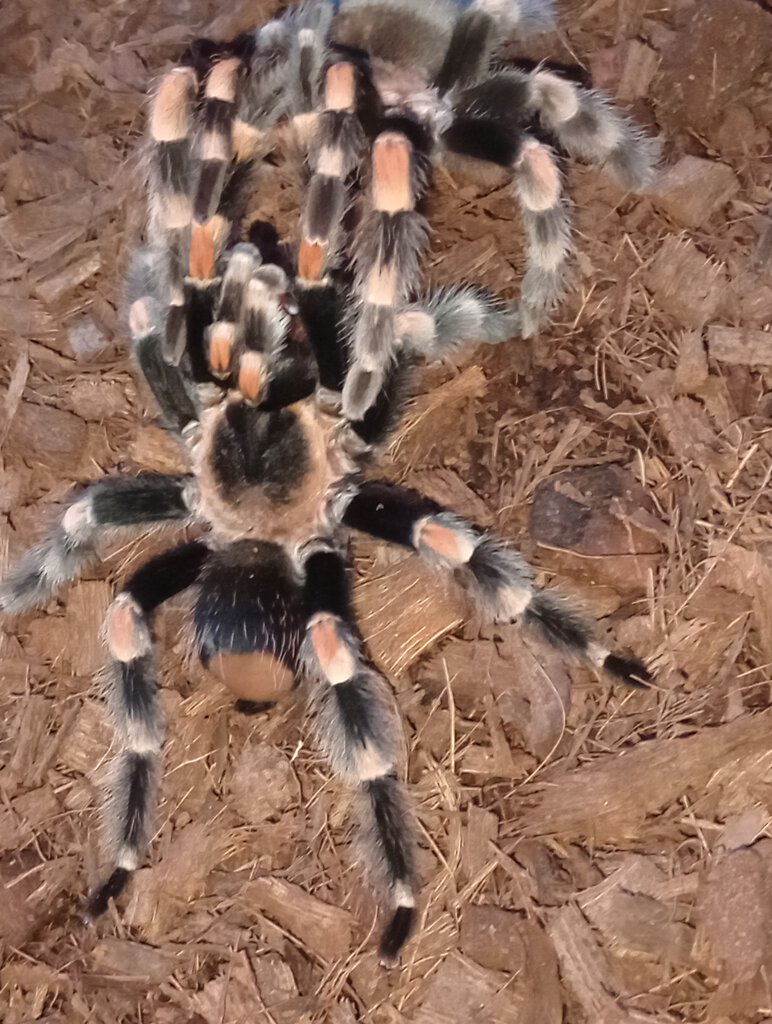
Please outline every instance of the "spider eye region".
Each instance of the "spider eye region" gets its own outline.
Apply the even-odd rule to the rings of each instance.
[[[239,401],[229,405],[214,434],[210,458],[214,473],[226,497],[233,499],[249,488],[259,487],[271,501],[281,504],[289,502],[308,474],[310,460],[308,440],[299,418],[292,409],[284,408],[267,411]]]

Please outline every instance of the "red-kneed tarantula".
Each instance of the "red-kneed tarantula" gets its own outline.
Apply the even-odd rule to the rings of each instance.
[[[428,241],[428,223],[421,209],[434,161],[465,169],[484,181],[501,174],[510,176],[526,236],[526,271],[521,287],[518,332],[527,337],[536,331],[564,292],[571,246],[570,220],[562,182],[560,153],[589,160],[612,174],[627,189],[642,190],[653,180],[659,147],[597,91],[583,87],[555,65],[496,60],[503,42],[549,28],[554,20],[551,0],[312,0],[228,44],[201,44],[191,52],[186,82],[195,89],[197,61],[219,58],[205,85],[205,125],[197,140],[203,167],[193,210],[173,210],[186,225],[208,223],[219,202],[225,169],[232,159],[250,161],[261,150],[270,127],[285,115],[304,156],[309,179],[301,225],[299,284],[307,289],[322,284],[344,263],[353,271],[356,310],[351,323],[353,363],[342,395],[346,414],[357,420],[371,404],[403,334],[400,317],[415,291]],[[431,324],[414,317],[412,327],[428,336]],[[179,120],[180,143],[191,130]],[[355,222],[353,246],[345,244]],[[170,318],[173,334],[180,320]]]
[[[274,701],[304,676],[309,680],[318,740],[336,774],[357,789],[366,863],[392,911],[379,945],[382,962],[394,964],[415,923],[417,891],[411,812],[398,776],[399,724],[386,678],[370,662],[352,610],[348,536],[355,530],[410,549],[464,586],[474,610],[493,622],[513,622],[539,630],[546,640],[633,686],[649,681],[639,660],[611,653],[584,619],[537,585],[519,553],[415,491],[363,476],[402,414],[416,356],[441,356],[468,341],[504,342],[515,333],[519,316],[481,288],[450,287],[397,304],[386,283],[405,269],[396,245],[402,229],[384,230],[366,280],[382,282],[397,338],[361,415],[352,415],[343,399],[351,374],[360,371],[357,346],[363,274],[346,272],[346,227],[337,244],[336,265],[309,279],[309,236],[300,241],[299,272],[269,224],[255,223],[240,240],[260,129],[239,119],[235,72],[244,62],[228,48],[202,43],[191,49],[189,61],[162,79],[151,106],[149,151],[151,192],[148,244],[135,255],[127,281],[127,320],[137,361],[168,423],[189,455],[189,475],[101,479],[72,502],[53,531],[0,583],[0,611],[10,614],[43,604],[95,558],[99,537],[124,528],[148,528],[170,522],[198,524],[201,537],[152,559],[126,581],[108,611],[105,633],[110,660],[105,688],[121,747],[113,766],[105,815],[111,872],[89,901],[89,916],[101,914],[140,863],[151,829],[164,735],[153,656],[153,615],[164,602],[186,590],[192,592],[193,642],[202,663],[240,698],[243,711]],[[292,14],[288,46],[277,58],[274,45],[238,87],[263,103],[268,122],[276,115],[276,88],[286,88],[288,52],[299,42],[295,67],[302,96],[319,75],[348,90],[359,63],[314,64],[306,50],[308,23]],[[412,181],[406,133],[388,130],[372,162],[371,187],[383,225],[401,217],[406,184]],[[270,27],[271,39],[287,28]]]

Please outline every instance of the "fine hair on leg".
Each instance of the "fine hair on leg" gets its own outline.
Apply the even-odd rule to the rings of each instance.
[[[120,527],[142,527],[170,521],[185,521],[194,517],[195,489],[192,477],[145,474],[133,479],[125,478],[104,479],[93,484],[79,497],[69,505],[55,526],[39,544],[27,551],[0,584],[0,613],[13,614],[43,605],[65,583],[76,579],[97,557],[96,542],[101,535]]]
[[[165,731],[159,701],[151,631],[151,614],[161,603],[192,585],[207,555],[207,547],[197,541],[158,556],[136,572],[110,606],[105,625],[106,640],[110,661],[103,677],[104,693],[121,749],[111,765],[103,811],[104,849],[112,868],[108,877],[90,897],[86,912],[87,919],[92,920],[106,911],[109,901],[120,894],[139,865],[151,833],[161,767],[161,752]]]
[[[313,681],[312,704],[318,741],[335,774],[356,789],[364,864],[378,889],[386,894],[393,914],[383,933],[379,949],[382,964],[389,966],[396,964],[401,949],[411,934],[415,918],[416,890],[414,856],[414,828],[411,812],[396,773],[399,756],[400,725],[387,680],[367,663],[351,608],[350,587],[346,563],[334,549],[324,548],[313,551],[305,561],[306,637],[303,652],[306,673]]]
[[[344,522],[351,527],[391,542],[411,547],[438,569],[452,571],[465,589],[477,611],[487,620],[495,622],[515,622],[537,631],[549,644],[597,667],[631,686],[644,686],[652,680],[649,672],[638,659],[613,653],[597,640],[595,627],[554,594],[544,591],[535,584],[533,571],[521,555],[495,538],[412,490],[379,481],[367,481],[352,497],[344,514]]]

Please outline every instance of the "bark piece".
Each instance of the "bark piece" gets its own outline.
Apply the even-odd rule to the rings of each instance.
[[[724,267],[703,255],[692,241],[675,235],[667,235],[645,275],[645,282],[660,307],[673,316],[686,328],[700,328],[715,314],[720,304],[722,291],[728,281]]]
[[[471,1020],[478,1024],[526,1024],[523,1014],[524,994],[516,984],[507,985],[508,975],[484,969],[457,954],[451,954],[443,963],[426,987],[424,1000],[414,1018],[415,1024],[468,1024]]]
[[[280,820],[284,814],[297,807],[300,801],[300,786],[289,759],[274,746],[264,743],[249,743],[241,750],[230,777],[231,803],[244,819],[254,825],[261,825],[267,822]]]
[[[661,174],[650,193],[653,203],[676,223],[685,227],[696,228],[706,223],[711,215],[727,203],[740,189],[740,183],[732,169],[726,164],[692,156],[684,156],[674,165]]]
[[[659,57],[656,51],[649,46],[636,39],[628,39],[614,46],[596,52],[590,59],[591,75],[594,86],[614,93],[618,100],[623,103],[628,103],[645,97],[648,93],[659,62]]]
[[[46,278],[35,285],[34,292],[42,301],[51,306],[69,293],[75,290],[99,272],[102,266],[102,260],[99,252],[92,249],[68,264],[52,276]]]
[[[497,840],[499,823],[496,815],[471,803],[467,811],[467,820],[461,853],[461,860],[462,873],[466,880],[473,880],[489,863],[492,857],[491,844]]]
[[[517,980],[513,983],[524,993],[524,1003],[519,1020],[525,1021],[537,1020],[542,1024],[560,1024],[563,1009],[558,979],[556,954],[548,937],[537,921],[527,919],[516,913],[488,905],[465,907],[461,923],[460,948],[463,953],[482,967],[503,972]]]
[[[232,960],[220,974],[205,985],[201,991],[193,995],[191,1003],[206,1024],[244,1024],[270,1020],[256,984],[254,974],[247,954],[243,951],[233,955]]]
[[[732,852],[713,863],[700,889],[697,913],[699,932],[698,954],[707,968],[718,971],[719,985],[711,1000],[713,1014],[728,1013],[745,1016],[758,1012],[768,1005],[769,996],[763,970],[772,956],[772,930],[769,923],[772,904],[769,896],[770,880],[768,865],[755,849],[741,849]]]
[[[719,768],[730,777],[766,778],[765,765],[758,760],[768,752],[772,710],[754,716],[744,716],[728,724],[703,730],[691,737],[640,742],[631,750],[598,758],[593,764],[572,770],[549,773],[549,787],[541,790],[534,806],[524,809],[517,819],[517,832],[527,835],[560,835],[563,841],[569,838],[592,837],[598,842],[616,842],[641,837],[647,817],[657,813],[691,790],[702,791]],[[647,828],[656,832],[656,821],[652,820]]]
[[[298,886],[276,877],[258,879],[245,885],[242,895],[245,907],[259,909],[311,948],[316,954],[328,960],[343,956],[351,950],[354,920],[349,912],[319,900]]]
[[[7,446],[18,448],[32,465],[41,465],[64,474],[73,470],[79,465],[86,447],[87,431],[84,422],[72,413],[53,407],[33,405],[24,401],[19,407],[7,435]]]
[[[369,649],[376,663],[390,675],[398,675],[430,648],[461,624],[464,618],[466,603],[460,591],[447,577],[421,563],[417,556],[410,556],[379,575],[366,579],[356,588],[354,600],[358,621]]]
[[[649,569],[658,562],[662,545],[660,539],[665,527],[655,516],[653,504],[646,493],[629,473],[617,465],[608,464],[556,473],[536,487],[529,515],[529,533],[534,540],[548,551],[551,564],[593,581],[614,586],[623,594],[645,591]]]
[[[450,683],[454,700],[465,715],[484,707],[486,695],[492,695],[501,720],[522,733],[527,749],[541,759],[548,754],[562,733],[570,704],[570,680],[563,655],[532,636],[525,636],[517,626],[500,625],[495,628],[501,639],[497,641],[451,639],[422,669],[420,679],[422,687],[431,693],[440,693]]]
[[[696,392],[708,382],[708,359],[706,349],[700,332],[696,330],[682,332],[679,336],[678,343],[678,359],[675,375],[675,385],[680,392]]]
[[[107,972],[115,978],[144,987],[148,984],[160,984],[173,972],[175,965],[175,957],[169,953],[142,943],[106,936],[97,943],[92,954],[94,967],[101,972]]]
[[[711,357],[721,362],[733,365],[772,366],[772,333],[762,330],[714,325],[708,328],[708,350]]]
[[[603,1024],[664,1024],[676,1020],[666,1014],[649,1014],[627,1009],[619,995],[622,988],[621,980],[606,957],[591,927],[575,905],[567,905],[554,916],[548,925],[548,932],[554,944],[560,964],[562,980],[582,1008],[587,1020]]]

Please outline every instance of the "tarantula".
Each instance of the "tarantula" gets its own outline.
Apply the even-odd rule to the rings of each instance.
[[[152,559],[126,581],[108,610],[106,696],[121,745],[111,776],[105,821],[112,870],[89,901],[88,916],[95,917],[125,888],[149,838],[164,736],[153,657],[153,615],[164,602],[188,589],[193,595],[193,643],[203,664],[238,696],[243,711],[273,703],[303,676],[311,680],[317,737],[334,771],[358,790],[366,859],[393,912],[380,941],[381,962],[394,964],[414,925],[417,894],[410,809],[397,774],[399,725],[386,678],[369,661],[352,609],[347,537],[353,529],[411,549],[464,586],[475,610],[490,620],[534,627],[550,642],[633,686],[650,681],[642,662],[610,652],[581,617],[535,585],[533,573],[517,552],[417,492],[362,476],[402,414],[415,358],[442,356],[468,341],[502,342],[516,334],[519,315],[482,289],[455,285],[397,305],[387,287],[392,249],[383,242],[385,264],[372,267],[366,279],[382,281],[397,338],[362,413],[353,415],[344,398],[352,374],[361,372],[357,347],[361,276],[340,265],[310,280],[308,236],[300,244],[297,267],[269,224],[254,223],[240,242],[260,130],[236,118],[235,72],[244,59],[203,43],[191,50],[189,62],[161,80],[150,115],[150,219],[147,244],[134,257],[127,281],[127,322],[137,362],[169,425],[189,455],[189,475],[105,479],[93,484],[69,506],[51,534],[25,555],[0,587],[0,611],[10,614],[43,604],[96,557],[97,539],[115,529],[190,522],[203,529],[200,538]],[[267,124],[274,116],[291,64],[298,73],[298,96],[306,95],[321,66],[314,70],[319,4],[270,28],[269,39],[288,34],[289,46],[271,53],[240,86],[262,102]],[[406,187],[405,136],[389,131],[373,161],[372,190],[389,208]],[[345,62],[328,69],[348,88],[359,65]],[[194,103],[200,87],[200,130],[194,134]]]
[[[628,189],[642,190],[654,177],[659,146],[619,113],[605,96],[570,79],[565,68],[528,61],[493,63],[501,42],[552,27],[553,0],[314,0],[225,45],[200,39],[160,90],[168,94],[153,125],[157,142],[176,146],[157,190],[172,236],[191,227],[217,248],[220,223],[214,213],[222,203],[228,167],[253,164],[265,148],[271,126],[286,116],[304,156],[309,179],[302,220],[298,283],[302,292],[325,286],[339,269],[352,269],[357,310],[351,322],[353,363],[342,394],[346,415],[358,420],[372,403],[406,328],[401,319],[416,289],[429,226],[420,210],[433,160],[464,168],[484,180],[503,172],[512,179],[527,239],[527,267],[521,290],[518,330],[525,337],[533,334],[563,294],[571,245],[570,224],[557,151],[599,164]],[[201,163],[194,204],[175,202],[183,161],[191,151]],[[202,129],[193,145],[191,103],[204,79]],[[178,285],[169,332],[180,340],[182,285]],[[430,342],[431,323],[412,316],[411,327]]]
[[[397,772],[399,725],[386,679],[369,661],[352,609],[347,534],[353,529],[412,549],[436,568],[456,575],[478,611],[492,621],[515,621],[540,630],[545,639],[634,686],[650,679],[640,661],[610,653],[586,622],[534,583],[532,571],[515,551],[419,493],[384,481],[366,480],[360,474],[399,418],[414,351],[403,345],[375,403],[361,421],[350,421],[340,410],[340,394],[321,386],[315,352],[327,359],[332,344],[345,359],[345,334],[303,337],[298,319],[286,313],[287,276],[281,267],[263,262],[258,247],[242,242],[229,251],[219,279],[189,312],[185,351],[178,366],[168,366],[161,355],[169,283],[159,271],[158,252],[147,248],[135,260],[129,283],[129,319],[137,360],[169,423],[175,427],[189,454],[192,473],[183,476],[143,475],[97,481],[69,506],[54,531],[23,558],[0,588],[0,610],[13,613],[42,604],[93,560],[99,536],[122,527],[149,527],[174,521],[208,525],[209,533],[150,560],[125,582],[106,615],[106,639],[110,660],[105,694],[122,748],[113,765],[105,822],[113,870],[90,900],[88,914],[95,918],[123,889],[140,862],[149,837],[164,734],[154,666],[152,620],[161,603],[192,587],[194,640],[200,660],[241,699],[244,711],[279,698],[303,675],[310,678],[318,739],[335,773],[358,789],[367,863],[386,892],[393,914],[380,942],[381,962],[393,965],[414,924],[416,896],[411,815]],[[435,345],[454,346],[462,342],[452,319],[434,318],[431,302],[416,312],[433,320]],[[205,346],[224,331],[237,341],[237,359],[226,373],[216,343]],[[481,321],[507,317],[492,299],[477,298]],[[457,292],[469,304],[475,293]]]

